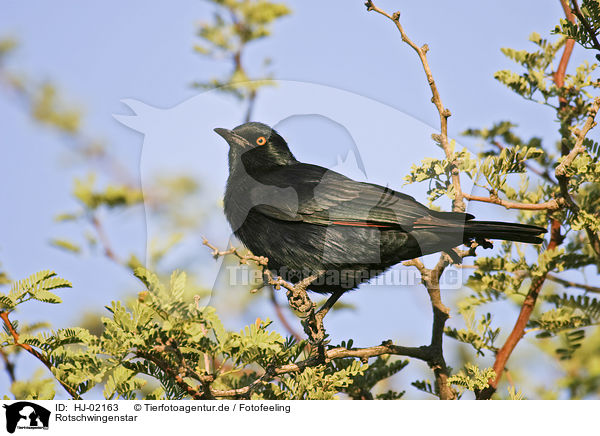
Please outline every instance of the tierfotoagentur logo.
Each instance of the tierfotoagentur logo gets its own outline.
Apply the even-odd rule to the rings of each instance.
[[[48,429],[51,412],[40,405],[31,402],[21,401],[8,405],[4,405],[6,418],[6,428],[9,433],[14,433],[16,429],[25,429],[29,430],[42,429]]]
[[[365,278],[370,278],[369,286],[416,286],[422,283],[421,274],[416,269],[408,268],[398,268],[385,271],[377,269],[368,270],[356,275],[352,269],[342,270],[332,269],[321,272],[313,283],[317,285],[339,285],[345,288],[350,288],[363,283]],[[264,281],[262,270],[246,265],[227,265],[225,268],[227,272],[226,279],[228,285],[232,287],[241,286],[258,288]],[[463,283],[463,270],[453,265],[449,265],[440,279],[440,286],[445,289],[459,289]],[[312,276],[314,272],[307,270],[296,271],[283,267],[277,271],[279,277],[290,283],[297,283]]]

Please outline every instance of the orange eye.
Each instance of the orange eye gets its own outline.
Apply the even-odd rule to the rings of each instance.
[[[256,139],[256,143],[259,145],[264,145],[266,142],[266,138],[263,136],[260,137]]]

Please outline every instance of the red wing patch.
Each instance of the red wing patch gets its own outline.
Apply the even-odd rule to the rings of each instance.
[[[354,221],[333,221],[332,224],[339,225],[347,226],[364,227],[388,228],[390,228],[393,226],[381,224],[376,224],[364,222]]]
[[[414,229],[429,229],[442,230],[446,229],[449,230],[464,229],[464,221],[450,221],[437,218],[431,216],[427,216],[417,219],[414,223]]]

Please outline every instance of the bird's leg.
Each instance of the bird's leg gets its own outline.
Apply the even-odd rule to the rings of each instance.
[[[325,316],[345,291],[338,291],[333,293],[321,307],[318,311],[314,312],[314,302],[313,304],[313,308],[302,322],[305,331],[309,338],[309,342],[311,345],[316,347],[317,354],[324,363],[326,359],[326,352],[325,347],[328,343],[323,322]]]
[[[286,294],[290,307],[302,313],[304,318],[302,322],[304,329],[308,336],[310,341],[315,344],[320,344],[320,348],[324,349],[321,344],[326,337],[322,320],[326,313],[342,294],[336,296],[332,295],[329,299],[319,311],[315,313],[315,305],[308,296],[307,291],[311,284],[322,275],[325,271],[318,271],[317,273],[310,276],[292,286],[285,286],[288,290]],[[327,308],[322,314],[320,311]]]
[[[316,315],[321,321],[326,315],[343,294],[346,290],[339,290],[332,293],[330,297],[326,301],[317,312]]]
[[[264,277],[264,272],[263,275],[263,279],[255,284],[257,285],[253,287],[249,292],[253,294],[256,293],[264,288],[264,287],[269,286],[268,278],[265,275]]]
[[[444,251],[450,258],[454,264],[458,264],[458,265],[462,264],[462,258],[457,251],[453,248],[445,251]]]
[[[487,239],[483,238],[476,238],[476,241],[481,247],[486,248],[493,248],[493,243]]]

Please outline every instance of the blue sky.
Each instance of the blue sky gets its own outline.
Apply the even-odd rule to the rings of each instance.
[[[144,179],[144,171],[170,164],[194,171],[204,180],[217,217],[205,233],[226,243],[229,231],[215,201],[221,197],[227,170],[225,144],[211,132],[213,127],[232,127],[241,121],[244,110],[234,100],[209,93],[201,94],[190,86],[193,81],[206,80],[227,70],[228,66],[200,58],[193,50],[197,22],[210,19],[211,6],[199,0],[169,3],[111,0],[99,3],[57,1],[7,2],[0,18],[0,36],[15,36],[21,44],[7,66],[38,81],[49,80],[58,85],[64,98],[85,108],[85,130],[92,136],[107,139],[123,164]],[[272,38],[252,44],[245,57],[251,76],[266,55],[272,59],[272,71],[282,85],[259,94],[254,119],[276,124],[291,115],[314,114],[328,117],[348,128],[364,160],[369,180],[401,189],[408,167],[426,157],[442,156],[428,137],[439,122],[417,54],[402,42],[394,24],[375,13],[367,13],[362,1],[295,2],[288,2],[294,13],[276,24]],[[0,107],[2,160],[0,164],[0,200],[7,212],[0,214],[0,262],[16,279],[48,267],[74,282],[74,289],[63,293],[65,303],[55,307],[37,306],[41,312],[22,316],[50,318],[60,327],[74,323],[89,307],[100,307],[139,285],[125,270],[96,255],[79,259],[48,246],[48,239],[79,230],[52,222],[54,214],[77,207],[70,194],[74,171],[60,163],[65,156],[64,138],[34,123],[13,97],[2,88]],[[412,40],[430,45],[429,59],[444,103],[452,112],[448,131],[460,143],[476,151],[476,143],[459,136],[468,127],[484,127],[503,119],[519,120],[519,133],[526,137],[536,134],[552,145],[558,136],[551,109],[522,100],[493,79],[494,71],[514,67],[500,52],[501,47],[532,48],[526,37],[534,30],[546,36],[561,16],[559,1],[451,2],[378,2],[381,9],[402,11],[401,19]],[[371,287],[344,297],[361,309],[331,315],[330,330],[335,341],[354,337],[356,345],[369,345],[390,337],[409,346],[427,342],[430,326],[430,312],[425,291],[419,288],[401,289]],[[305,115],[281,122],[281,128],[299,159],[330,166],[332,156],[321,152],[323,143],[348,140],[332,122]],[[123,245],[143,253],[147,236],[144,210],[138,209],[108,220],[107,227]],[[138,101],[155,108],[168,109],[140,115],[138,128],[146,131],[152,127],[152,115],[172,117],[145,137],[120,123],[113,115],[132,115],[123,99]],[[268,306],[254,305],[249,313],[239,313],[227,322],[235,329],[270,311]],[[509,219],[514,216],[492,205],[469,205],[469,211],[481,217]],[[410,185],[402,190],[423,199],[424,186]],[[399,376],[405,386],[420,373],[407,371]],[[210,258],[200,246],[198,257],[210,269]],[[587,55],[577,47],[571,67]],[[499,311],[499,319],[511,320],[514,310]],[[0,376],[0,390],[6,391],[6,380]],[[545,362],[546,373],[554,371],[550,363]],[[413,388],[408,397],[420,398]],[[451,305],[453,294],[444,296]]]

